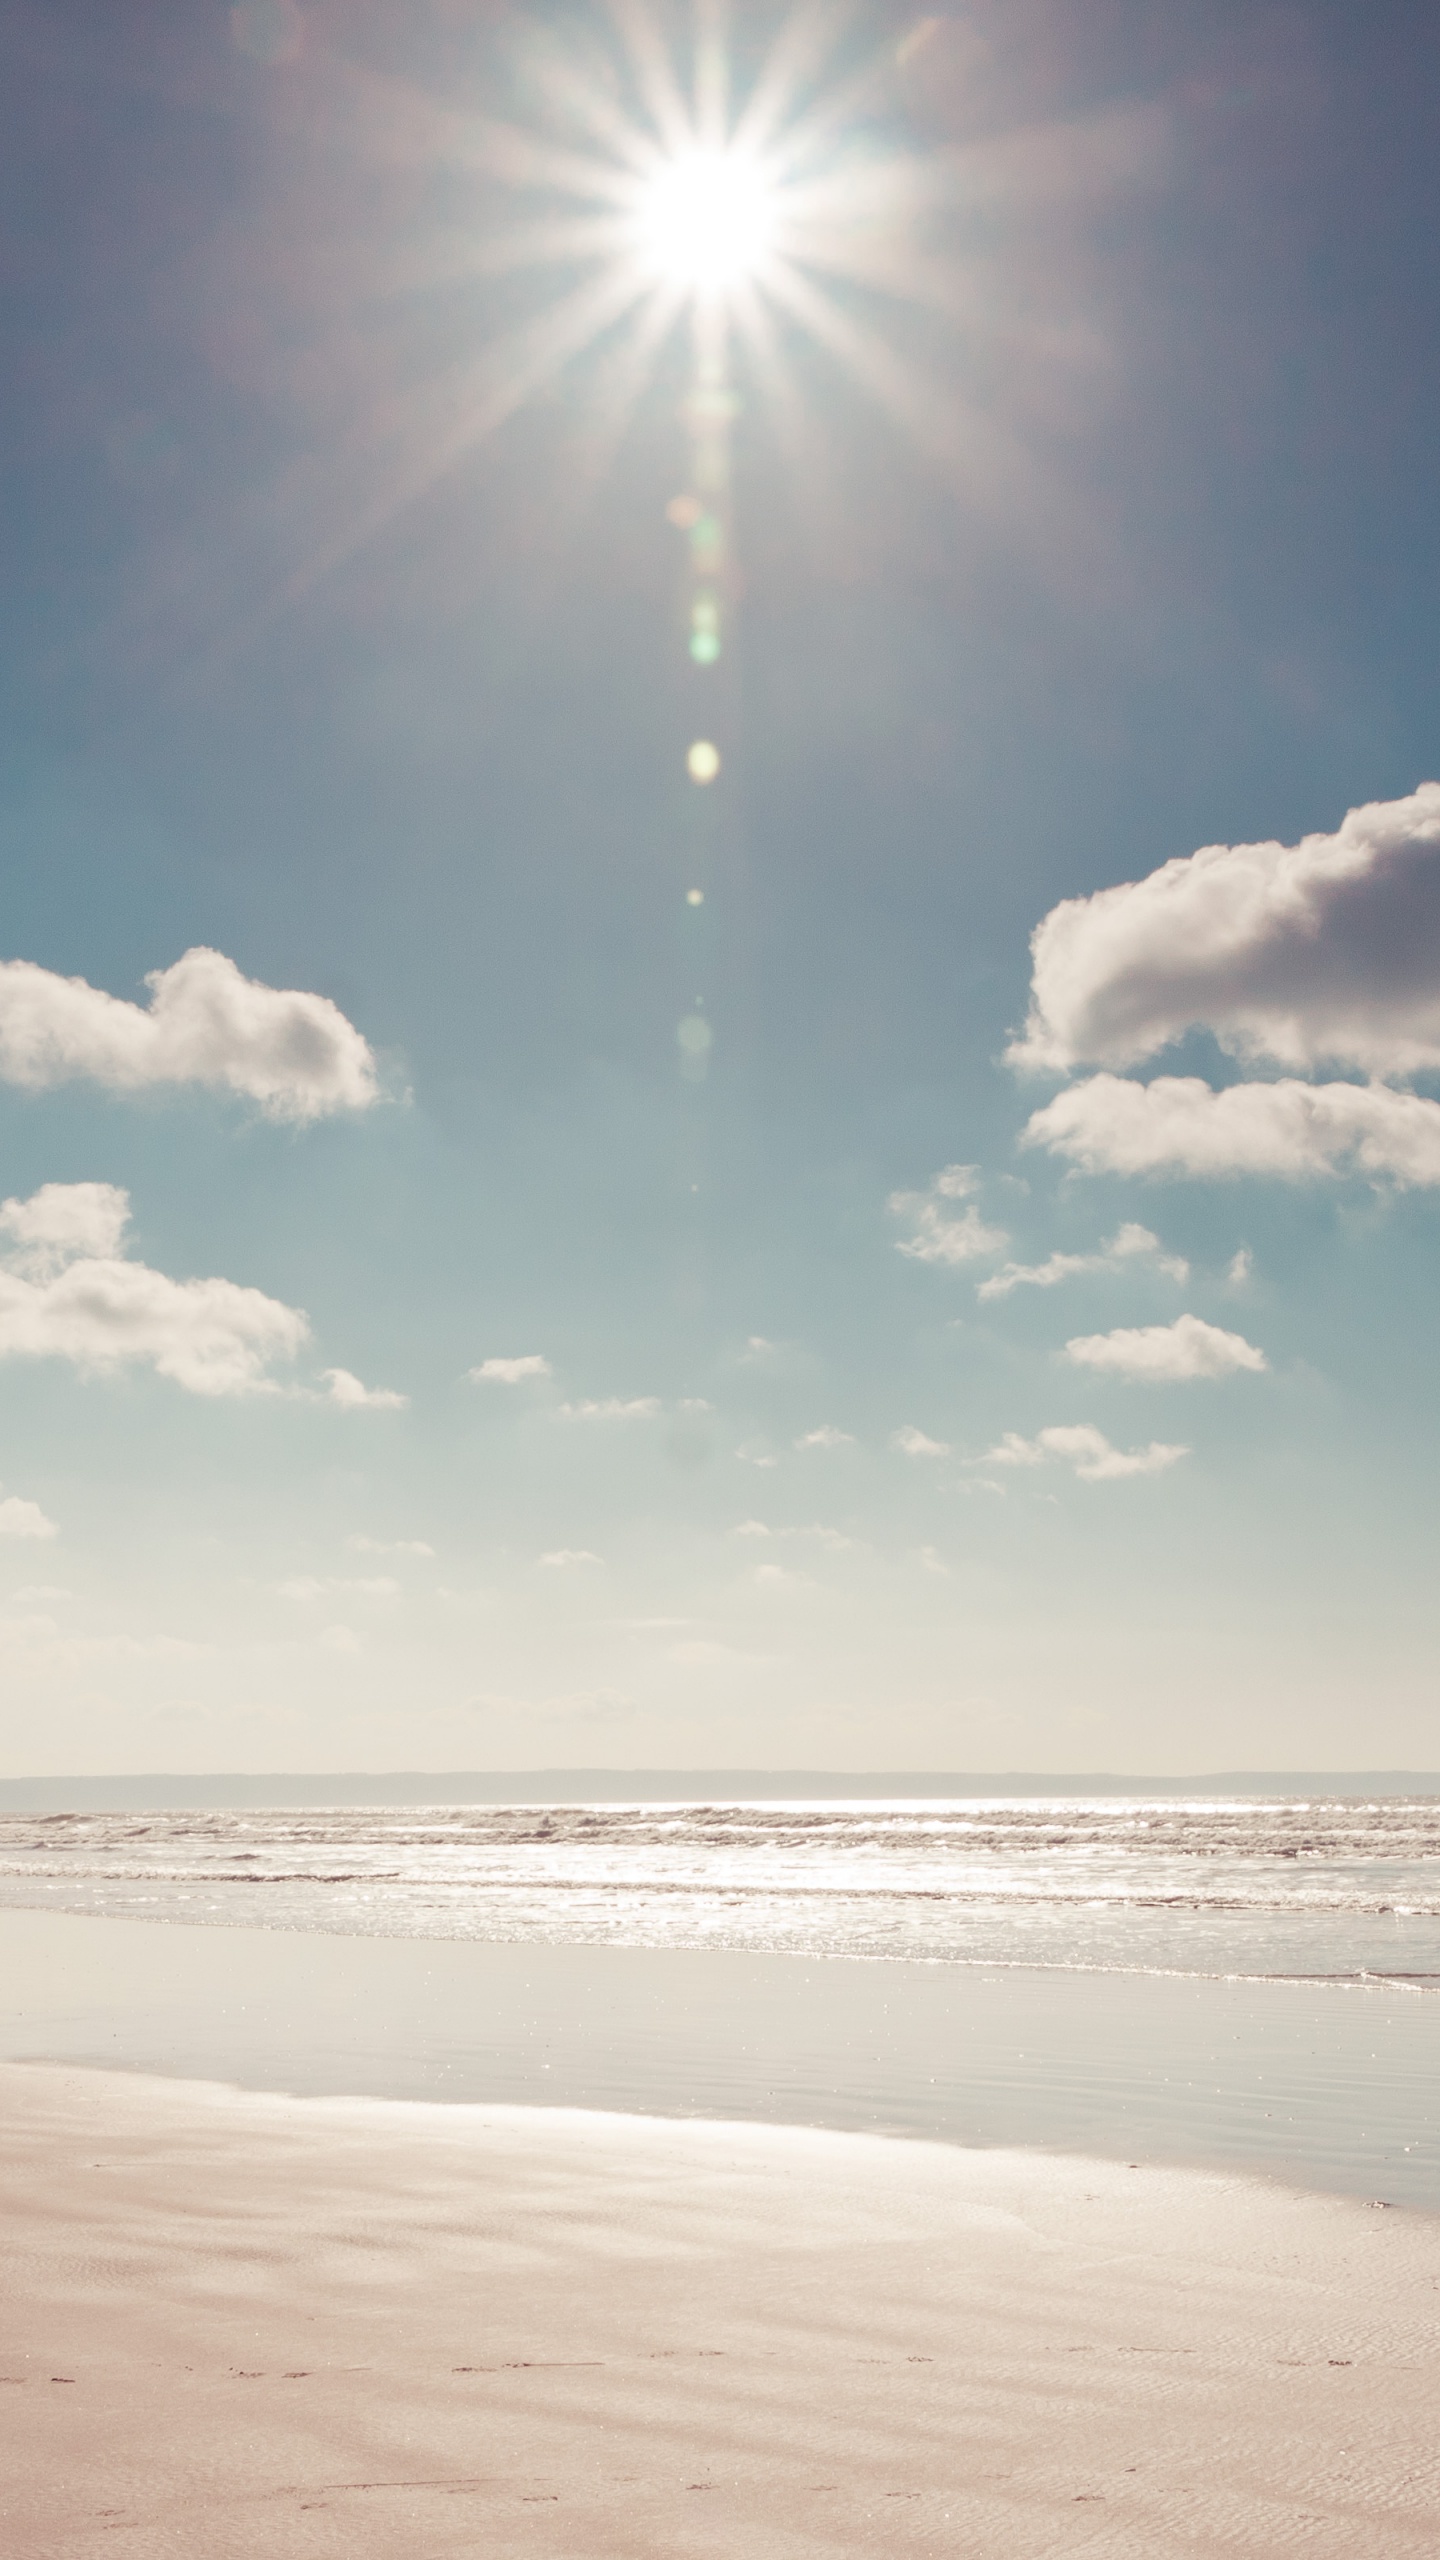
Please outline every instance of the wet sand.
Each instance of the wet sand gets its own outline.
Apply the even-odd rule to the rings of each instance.
[[[205,2560],[539,2554],[582,2560],[935,2552],[992,2560],[1298,2550],[1336,2560],[1433,2552],[1439,2496],[1440,2218],[1287,2191],[1246,2178],[745,2123],[703,2123],[542,2109],[276,2097],[215,2086],[33,2065],[0,2065],[5,2257],[0,2383],[7,2451],[0,2538],[18,2560],[205,2554]]]

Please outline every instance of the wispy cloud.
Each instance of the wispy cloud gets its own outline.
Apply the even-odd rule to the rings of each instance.
[[[1065,1344],[1065,1357],[1078,1366],[1140,1382],[1164,1383],[1219,1379],[1242,1372],[1264,1372],[1269,1365],[1263,1351],[1238,1334],[1218,1328],[1186,1312],[1169,1325],[1116,1329],[1108,1333],[1074,1337]]]
[[[785,1540],[807,1540],[832,1551],[848,1551],[854,1547],[855,1541],[843,1532],[823,1523],[793,1524],[774,1529],[765,1523],[753,1518],[737,1524],[730,1535],[750,1540],[769,1540],[773,1537]]]
[[[1070,1465],[1079,1479],[1095,1482],[1162,1473],[1190,1453],[1187,1446],[1152,1442],[1143,1448],[1126,1451],[1114,1447],[1102,1432],[1092,1425],[1046,1426],[1030,1441],[1015,1432],[1007,1433],[978,1463],[1020,1468],[1039,1467],[1052,1460]]]
[[[379,1540],[362,1533],[356,1533],[347,1538],[346,1544],[352,1551],[378,1555],[390,1554],[432,1559],[435,1553],[433,1546],[423,1540]]]
[[[913,1459],[949,1456],[950,1444],[932,1438],[916,1426],[908,1423],[894,1431],[891,1436],[891,1447]]]
[[[466,1382],[479,1385],[488,1384],[513,1385],[549,1377],[553,1374],[550,1361],[540,1353],[510,1357],[496,1356],[485,1359],[465,1373]]]
[[[327,1400],[344,1409],[400,1410],[408,1407],[409,1397],[399,1391],[366,1387],[360,1379],[346,1369],[333,1367],[320,1372],[326,1387]]]
[[[661,1400],[653,1395],[628,1399],[614,1397],[562,1403],[557,1409],[560,1418],[584,1421],[625,1421],[654,1418],[662,1412]]]
[[[600,1566],[604,1560],[593,1551],[562,1548],[541,1554],[537,1560],[539,1566],[556,1569],[564,1569],[580,1566]]]
[[[1002,1298],[1023,1285],[1047,1289],[1079,1276],[1121,1270],[1129,1263],[1150,1258],[1163,1275],[1181,1283],[1189,1277],[1189,1264],[1184,1258],[1167,1253],[1156,1235],[1141,1224],[1126,1221],[1100,1249],[1087,1255],[1055,1251],[1042,1263],[1027,1266],[1012,1262],[977,1285],[977,1298],[986,1301]]]
[[[844,1446],[853,1445],[854,1435],[827,1423],[797,1437],[793,1443],[795,1450],[814,1449],[832,1451]]]
[[[82,1078],[118,1092],[187,1084],[219,1088],[255,1101],[268,1117],[301,1123],[346,1110],[366,1109],[380,1098],[374,1058],[367,1042],[330,999],[318,994],[272,988],[245,978],[233,962],[217,951],[196,946],[168,968],[149,974],[150,1003],[144,1007],[23,960],[0,962],[0,1079],[35,1091]]]
[[[326,1577],[294,1576],[281,1581],[276,1587],[279,1596],[296,1603],[308,1603],[338,1594],[367,1599],[389,1599],[398,1595],[401,1586],[391,1577]]]

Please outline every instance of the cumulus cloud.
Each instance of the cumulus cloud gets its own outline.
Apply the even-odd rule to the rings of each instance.
[[[1157,1236],[1140,1224],[1126,1221],[1099,1251],[1089,1254],[1054,1252],[1043,1263],[1027,1266],[1011,1262],[977,1285],[977,1296],[983,1302],[1004,1297],[1020,1286],[1053,1287],[1075,1276],[1122,1269],[1128,1261],[1153,1258],[1162,1274],[1181,1283],[1189,1277],[1189,1264],[1184,1258],[1166,1253]]]
[[[1129,1452],[1115,1448],[1098,1428],[1090,1425],[1046,1426],[1031,1441],[1014,1432],[1006,1433],[979,1463],[1013,1467],[1039,1467],[1051,1460],[1069,1464],[1079,1479],[1094,1482],[1161,1473],[1189,1454],[1188,1446],[1155,1442]]]
[[[16,1239],[0,1273],[0,1357],[60,1357],[85,1372],[109,1372],[128,1364],[147,1364],[194,1394],[223,1396],[275,1390],[270,1371],[275,1361],[292,1358],[310,1337],[307,1316],[253,1289],[217,1277],[180,1281],[122,1257],[129,1195],[109,1185],[49,1185],[26,1200],[0,1204],[0,1232]]]
[[[814,1449],[833,1450],[846,1445],[853,1445],[853,1435],[846,1432],[831,1424],[824,1424],[796,1438],[793,1445],[797,1450]]]
[[[1219,1379],[1241,1372],[1263,1372],[1269,1367],[1265,1354],[1241,1335],[1218,1328],[1187,1312],[1168,1325],[1117,1329],[1107,1333],[1071,1338],[1065,1345],[1065,1356],[1076,1365],[1140,1382],[1164,1383]]]
[[[58,1534],[57,1526],[33,1500],[15,1496],[8,1496],[0,1500],[0,1537],[24,1539],[50,1539]]]
[[[1015,1066],[1069,1072],[1081,1065],[1125,1067],[1149,1058],[1193,1028],[1207,1028],[1232,1055],[1304,1071],[1331,1061],[1385,1080],[1440,1069],[1440,783],[1429,782],[1405,798],[1352,809],[1334,834],[1310,834],[1297,844],[1212,845],[1163,865],[1145,878],[1061,903],[1044,918],[1032,938],[1032,997],[1026,1029],[1008,1053]]]
[[[941,1457],[950,1455],[950,1444],[941,1442],[930,1437],[916,1426],[908,1424],[897,1429],[891,1436],[891,1445],[898,1451],[912,1458]]]
[[[409,1397],[399,1391],[367,1388],[359,1378],[344,1368],[333,1367],[320,1372],[326,1386],[327,1399],[345,1410],[374,1409],[398,1410],[408,1406]]]
[[[514,1385],[532,1379],[549,1378],[552,1374],[551,1364],[543,1355],[533,1354],[514,1357],[489,1357],[465,1373],[468,1383]]]
[[[1295,1181],[1357,1173],[1404,1188],[1440,1185],[1440,1103],[1378,1085],[1306,1084],[1293,1079],[1240,1084],[1217,1092],[1199,1078],[1160,1077],[1145,1084],[1103,1072],[1068,1088],[1030,1118],[1021,1143],[1045,1148],[1087,1172],[1220,1178],[1256,1174]]]
[[[1227,1267],[1226,1277],[1232,1287],[1245,1287],[1253,1272],[1253,1254],[1250,1247],[1243,1245],[1238,1248]]]
[[[82,1078],[121,1092],[181,1083],[221,1088],[253,1100],[273,1119],[302,1123],[340,1111],[366,1109],[379,1098],[375,1062],[368,1043],[330,999],[318,994],[272,988],[246,978],[231,960],[215,950],[196,946],[168,968],[149,974],[150,1002],[144,1007],[23,960],[0,962],[0,1079],[35,1091]]]
[[[628,1420],[656,1417],[662,1410],[660,1398],[650,1396],[628,1399],[614,1397],[562,1403],[557,1410],[562,1418],[589,1421]]]
[[[43,1278],[78,1257],[113,1258],[123,1250],[123,1239],[130,1215],[128,1192],[112,1184],[86,1182],[69,1184],[47,1183],[25,1200],[10,1198],[0,1204],[0,1234],[11,1240],[6,1252],[11,1268]]]
[[[957,1164],[941,1169],[925,1192],[899,1191],[891,1195],[887,1204],[891,1214],[909,1219],[913,1233],[897,1241],[897,1251],[926,1263],[956,1266],[1000,1252],[1009,1241],[1007,1231],[986,1225],[973,1203],[956,1216],[952,1204],[967,1197],[978,1185],[978,1168]]]

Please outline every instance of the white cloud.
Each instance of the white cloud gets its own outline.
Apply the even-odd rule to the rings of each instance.
[[[1128,1261],[1153,1257],[1162,1274],[1181,1283],[1189,1277],[1189,1264],[1184,1258],[1166,1253],[1157,1236],[1140,1224],[1126,1221],[1100,1250],[1089,1255],[1053,1252],[1044,1263],[1028,1266],[1010,1263],[977,1285],[977,1296],[982,1302],[1004,1297],[1020,1286],[1053,1287],[1075,1276],[1122,1269]]]
[[[798,1437],[792,1445],[798,1450],[813,1449],[833,1450],[843,1446],[852,1445],[854,1436],[830,1424],[824,1424]]]
[[[773,1534],[767,1524],[753,1518],[736,1525],[731,1534],[738,1537],[767,1539]]]
[[[1329,1060],[1387,1079],[1440,1068],[1440,783],[1431,782],[1402,799],[1352,809],[1334,834],[1311,834],[1296,844],[1213,845],[1165,864],[1144,879],[1064,902],[1043,919],[1033,937],[1032,1001],[1025,1032],[1008,1053],[1016,1066],[1069,1071],[1080,1065],[1127,1066],[1149,1058],[1196,1026],[1209,1029],[1226,1049],[1242,1058],[1307,1071]]]
[[[1169,1325],[1117,1329],[1107,1333],[1073,1338],[1065,1344],[1065,1356],[1076,1365],[1142,1382],[1160,1383],[1218,1379],[1244,1371],[1263,1372],[1268,1366],[1265,1354],[1239,1334],[1222,1330],[1186,1312]]]
[[[542,1567],[563,1569],[576,1566],[601,1565],[604,1559],[592,1551],[565,1548],[544,1553],[537,1560]]]
[[[0,1204],[0,1232],[13,1240],[6,1254],[11,1267],[42,1279],[79,1257],[110,1259],[123,1251],[123,1237],[131,1215],[127,1191],[107,1183],[84,1182],[71,1184],[47,1183],[25,1200],[10,1198]]]
[[[6,1267],[0,1269],[0,1357],[61,1357],[83,1371],[107,1372],[127,1364],[147,1364],[194,1394],[222,1396],[275,1390],[269,1371],[275,1361],[293,1357],[310,1337],[307,1316],[251,1288],[218,1278],[177,1281],[140,1263],[121,1259],[129,1196],[107,1185],[49,1185],[26,1201],[5,1201],[0,1221],[17,1242]]]
[[[617,1397],[564,1403],[557,1409],[561,1418],[594,1421],[653,1418],[662,1411],[660,1399],[651,1396],[625,1400]]]
[[[966,1197],[978,1185],[978,1169],[972,1166],[951,1165],[937,1174],[926,1192],[900,1191],[891,1195],[887,1205],[892,1214],[910,1219],[913,1233],[897,1242],[897,1251],[926,1263],[956,1266],[1001,1251],[1010,1239],[1003,1229],[986,1226],[972,1202],[959,1217],[951,1214],[946,1204]]]
[[[6,1496],[0,1503],[0,1537],[24,1539],[50,1539],[58,1534],[57,1526],[34,1501],[16,1496]]]
[[[1260,1174],[1294,1181],[1357,1173],[1405,1187],[1440,1185],[1440,1103],[1379,1086],[1336,1083],[1315,1086],[1292,1080],[1244,1083],[1217,1092],[1199,1078],[1161,1077],[1145,1083],[1100,1073],[1068,1089],[1030,1117],[1021,1141],[1066,1157],[1087,1173],[1174,1174],[1201,1179]]]
[[[951,1445],[931,1438],[916,1426],[908,1424],[897,1429],[891,1436],[891,1447],[912,1458],[949,1456]]]
[[[1077,1477],[1087,1481],[1103,1481],[1160,1473],[1190,1453],[1186,1446],[1153,1442],[1143,1449],[1120,1451],[1093,1425],[1047,1426],[1030,1441],[1013,1432],[1007,1433],[980,1463],[1025,1467],[1041,1466],[1052,1458],[1071,1465]]]
[[[405,1540],[381,1541],[358,1532],[347,1539],[346,1544],[352,1551],[380,1555],[387,1554],[406,1555],[429,1559],[434,1557],[435,1551],[429,1543],[421,1540]]]
[[[329,1651],[348,1656],[359,1656],[364,1650],[361,1639],[354,1630],[343,1624],[335,1624],[326,1628],[317,1639],[320,1646]]]
[[[744,1348],[738,1356],[741,1363],[747,1365],[766,1366],[774,1362],[780,1355],[781,1346],[774,1340],[758,1335],[753,1335],[747,1338]]]
[[[933,1546],[924,1546],[919,1551],[919,1561],[925,1570],[942,1578],[951,1578],[950,1570]]]
[[[465,1372],[467,1383],[515,1385],[530,1379],[547,1378],[552,1375],[551,1363],[544,1355],[533,1354],[514,1357],[490,1357]]]
[[[1244,1287],[1248,1282],[1253,1272],[1253,1254],[1248,1246],[1243,1245],[1237,1249],[1227,1268],[1227,1280],[1233,1287]]]
[[[85,1078],[120,1092],[173,1083],[220,1087],[253,1100],[272,1118],[303,1123],[342,1110],[367,1108],[379,1098],[375,1064],[369,1045],[331,1000],[318,994],[273,989],[245,978],[233,962],[215,950],[197,947],[145,980],[152,995],[148,1008],[113,997],[78,978],[66,978],[24,960],[0,962],[0,1079],[35,1090]]]
[[[399,1410],[408,1406],[409,1397],[399,1391],[367,1388],[360,1379],[346,1369],[335,1367],[320,1372],[326,1384],[328,1400],[344,1409],[376,1409]]]

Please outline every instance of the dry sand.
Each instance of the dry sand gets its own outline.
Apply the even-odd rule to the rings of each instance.
[[[1289,2552],[1368,2560],[1440,2549],[1440,2220],[1191,2173],[779,2128],[497,2108],[279,2098],[94,2072],[0,2066],[0,2142],[6,2213],[0,2408],[6,2451],[0,2537],[9,2560],[175,2554],[175,2560],[560,2555],[567,2560],[939,2553],[984,2560]]]

